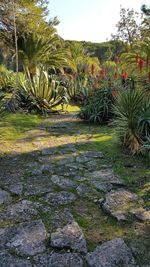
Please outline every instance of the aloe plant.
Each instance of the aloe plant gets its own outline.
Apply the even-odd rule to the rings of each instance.
[[[79,113],[79,117],[82,119],[89,121],[89,122],[100,123],[100,124],[107,123],[112,119],[114,115],[113,113],[112,106],[114,102],[114,99],[112,95],[112,90],[110,89],[100,89],[92,94],[92,96],[91,96],[84,101],[80,111]]]

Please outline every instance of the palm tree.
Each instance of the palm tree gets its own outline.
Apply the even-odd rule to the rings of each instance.
[[[123,53],[121,56],[122,65],[128,68],[131,73],[133,73],[140,74],[142,69],[143,69],[147,72],[150,68],[150,39],[149,41],[148,39],[141,42],[137,42],[134,44],[132,49],[127,53]]]
[[[137,42],[134,44],[132,49],[127,53],[123,53],[120,58],[121,60],[121,67],[122,69],[127,71],[130,77],[131,83],[131,87],[132,89],[139,88],[145,88],[145,90],[149,92],[150,88],[150,40],[146,39],[140,42]]]
[[[68,42],[66,46],[69,48],[71,54],[73,65],[74,71],[79,74],[83,72],[85,73],[89,73],[91,68],[91,66],[93,63],[95,67],[95,71],[98,72],[100,69],[100,63],[97,57],[91,57],[88,53],[86,49],[81,42],[78,42],[74,41],[72,42]]]
[[[50,30],[49,28],[49,33],[48,38],[43,37],[38,35],[34,33],[27,34],[19,38],[18,40],[19,58],[23,65],[25,69],[28,68],[28,69],[31,74],[35,74],[35,70],[37,65],[41,63],[43,63],[47,65],[47,67],[55,68],[59,69],[63,67],[68,66],[70,58],[69,59],[69,54],[68,50],[63,48],[62,43],[62,41],[59,36],[55,33],[55,29],[51,28]]]

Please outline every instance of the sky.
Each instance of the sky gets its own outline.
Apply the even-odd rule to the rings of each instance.
[[[60,22],[61,23],[57,26],[58,34],[66,40],[88,41],[95,42],[104,42],[111,39],[111,34],[116,33],[116,29],[115,24],[119,21],[120,15],[119,16],[120,10],[120,6],[127,8],[132,8],[139,12],[142,4],[150,5],[150,0],[49,0],[49,10],[50,12],[49,17],[52,18],[57,16]]]

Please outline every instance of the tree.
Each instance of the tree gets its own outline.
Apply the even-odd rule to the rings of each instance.
[[[117,34],[112,36],[114,39],[118,39],[123,41],[130,45],[131,47],[133,43],[141,38],[140,33],[140,26],[137,22],[137,18],[139,18],[140,14],[136,12],[132,9],[131,10],[129,9],[121,8],[120,13],[120,20],[117,24],[118,33]]]
[[[91,56],[90,55],[88,52],[87,48],[81,42],[73,41],[69,41],[65,43],[67,44],[66,45],[70,51],[72,60],[72,66],[74,71],[79,74],[84,73],[90,72],[91,68],[91,66],[93,63],[95,67],[95,71],[98,71],[100,68],[100,63],[97,57]]]
[[[43,29],[46,25],[45,17],[47,13],[47,1],[45,0],[32,0],[34,1],[26,0],[0,0],[0,37],[6,47],[7,45],[11,50],[14,55],[14,51],[15,51],[16,61],[16,71],[18,71],[18,51],[17,42],[18,36],[20,36],[24,34],[24,33],[28,33],[36,31],[41,31],[42,34]]]
[[[9,33],[13,33],[14,31],[14,16],[15,14],[17,28],[17,32],[18,34],[22,34],[22,32],[29,32],[34,31],[36,27],[40,28],[42,25],[46,23],[45,18],[47,14],[48,13],[46,4],[47,2],[46,0],[40,1],[42,0],[31,0],[33,1],[27,0],[0,0],[0,33],[4,35]]]
[[[130,50],[130,52],[121,54],[121,58],[122,66],[126,67],[130,73],[134,73],[138,76],[148,75],[147,74],[150,70],[150,40],[146,40],[144,41],[134,43],[133,47]]]
[[[93,56],[98,58],[102,65],[105,61],[107,61],[114,60],[116,57],[117,56],[121,54],[121,53],[126,51],[126,45],[123,41],[117,40],[112,40],[110,41],[101,43],[97,43],[85,42],[84,43],[87,48],[88,53]]]
[[[150,34],[150,8],[149,8],[145,5],[144,4],[141,8],[142,12],[143,12],[144,16],[143,20],[141,24],[141,34],[143,38],[143,40],[149,40],[150,36],[149,38]]]
[[[47,65],[47,67],[59,69],[63,67],[67,67],[69,64],[69,51],[66,49],[64,49],[62,41],[60,37],[56,34],[56,30],[52,27],[47,29],[49,34],[48,33],[48,38],[46,38],[35,33],[25,34],[27,35],[22,36],[18,39],[19,57],[21,62],[24,67],[24,68],[29,70],[30,74],[34,75],[36,71],[36,66],[43,63]]]
[[[150,16],[150,8],[148,7],[144,4],[143,6],[142,4],[141,10],[146,16]]]

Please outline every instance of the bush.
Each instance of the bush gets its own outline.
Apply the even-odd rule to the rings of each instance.
[[[99,89],[99,90],[94,92],[92,96],[85,100],[82,106],[81,105],[81,110],[79,114],[79,116],[80,118],[91,122],[103,124],[103,123],[107,123],[113,118],[114,114],[112,107],[112,106],[114,102],[114,98],[112,95],[112,90],[110,89]]]
[[[66,75],[58,77],[61,84],[62,85],[66,87],[69,98],[71,103],[74,103],[80,105],[87,97],[91,96],[93,89],[92,81],[90,77],[83,77],[80,75],[79,75],[76,77],[71,76],[67,75]]]
[[[147,97],[146,93],[144,91],[140,90],[126,90],[128,91],[124,91],[120,92],[117,98],[116,104],[114,108],[115,114],[117,116],[116,123],[119,135],[124,146],[129,149],[132,153],[137,153],[139,152],[141,147],[150,133],[150,97]]]

